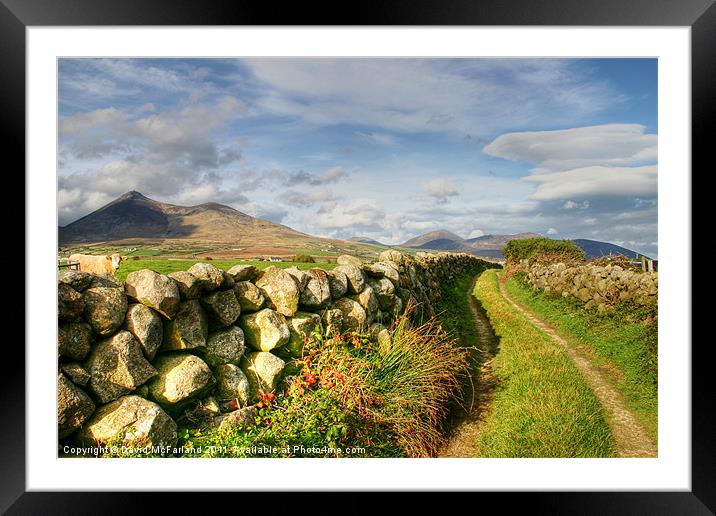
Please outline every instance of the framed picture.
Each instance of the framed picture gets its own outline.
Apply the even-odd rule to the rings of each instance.
[[[542,511],[708,513],[714,510],[713,457],[704,352],[691,340],[691,240],[691,163],[705,156],[707,128],[713,123],[714,2],[693,0],[680,5],[630,3],[554,2],[536,7],[487,3],[365,5],[352,21],[329,15],[321,27],[304,11],[295,19],[254,7],[113,3],[5,2],[0,9],[1,57],[7,80],[2,102],[8,155],[15,155],[26,176],[26,348],[8,349],[3,402],[14,423],[3,428],[5,482],[0,507],[11,513],[97,513],[120,493],[95,494],[78,506],[73,491],[516,491]]]

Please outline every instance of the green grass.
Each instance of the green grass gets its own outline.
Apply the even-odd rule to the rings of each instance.
[[[194,263],[208,263],[214,265],[220,269],[227,270],[233,266],[239,264],[246,264],[253,265],[260,269],[270,266],[275,266],[279,268],[288,268],[296,266],[300,269],[320,268],[327,270],[335,268],[338,264],[320,263],[276,262],[244,260],[192,260],[145,259],[141,260],[123,260],[118,270],[115,275],[117,279],[124,281],[129,273],[137,270],[146,269],[150,269],[162,274],[167,274],[171,272],[188,270]]]
[[[658,325],[656,320],[643,320],[643,314],[624,305],[604,315],[585,310],[581,302],[547,295],[540,291],[532,290],[524,281],[523,274],[509,280],[506,284],[507,290],[514,299],[530,308],[559,332],[562,337],[574,346],[581,344],[588,346],[595,364],[603,370],[613,373],[606,375],[651,436],[656,442],[658,417],[657,410],[658,371],[657,354]]]
[[[615,457],[616,446],[603,410],[597,398],[585,383],[576,367],[562,349],[551,338],[540,331],[512,308],[499,292],[497,272],[488,269],[478,279],[474,292],[485,308],[499,340],[499,350],[492,362],[493,374],[497,381],[492,407],[477,444],[477,457]]]
[[[162,251],[158,249],[142,249],[140,248],[126,254],[126,256],[155,256],[161,253],[162,253]]]
[[[438,315],[445,331],[454,336],[457,342],[464,347],[478,346],[478,334],[473,319],[472,313],[466,298],[471,286],[474,276],[480,271],[475,271],[461,276],[443,289],[443,296],[435,305],[435,311]]]

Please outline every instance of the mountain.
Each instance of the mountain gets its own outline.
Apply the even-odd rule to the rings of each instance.
[[[355,236],[357,237],[352,237],[348,239],[348,241],[373,245],[388,247],[387,245],[375,240],[368,237],[367,237]]]
[[[403,243],[400,247],[433,249],[426,244],[441,245],[440,249],[446,249],[447,242],[450,241],[455,242],[459,247],[464,241],[461,237],[447,230],[436,230],[413,238]]]
[[[573,242],[583,249],[588,259],[597,258],[611,254],[620,254],[632,259],[641,259],[642,254],[636,252],[632,250],[610,243],[585,239],[574,239]]]
[[[524,233],[519,233],[511,235],[485,235],[465,240],[468,244],[477,249],[497,249],[502,250],[509,240],[518,240],[532,238],[537,238],[543,236],[537,233],[526,232]]]
[[[215,203],[207,203],[195,206],[181,206],[164,203],[153,200],[136,191],[130,191],[117,199],[89,214],[59,229],[59,244],[108,242],[132,239],[170,240],[183,239],[211,242],[223,242],[235,244],[246,242],[285,240],[305,240],[314,238],[285,226],[249,216],[230,207]]]
[[[409,240],[401,246],[425,249],[461,252],[501,259],[503,256],[502,251],[507,242],[514,239],[524,239],[542,236],[536,233],[520,233],[513,235],[486,235],[469,239],[464,239],[453,233],[446,230],[438,230],[421,235]]]

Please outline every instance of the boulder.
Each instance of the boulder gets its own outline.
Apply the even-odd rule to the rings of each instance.
[[[300,294],[296,280],[289,274],[283,270],[275,267],[267,267],[260,275],[255,284],[261,291],[264,296],[267,300],[268,306],[285,316],[291,316],[295,314],[298,308]]]
[[[292,267],[284,269],[286,273],[290,274],[296,282],[300,293],[303,291],[310,279],[310,275],[305,271],[298,269],[298,267]]]
[[[178,271],[167,274],[176,284],[179,290],[182,300],[198,299],[202,293],[202,282],[192,274],[186,271]]]
[[[122,326],[128,306],[127,299],[124,292],[120,289],[103,287],[88,288],[83,294],[84,302],[84,317],[90,324],[95,332],[102,336],[107,336],[112,334]]]
[[[331,302],[331,295],[329,277],[325,270],[318,269],[311,269],[306,274],[308,281],[300,296],[300,305],[309,309],[317,309],[326,307]]]
[[[348,278],[345,273],[340,271],[332,270],[330,271],[326,271],[327,277],[328,275],[330,294],[333,299],[337,299],[344,296],[347,292],[348,288]]]
[[[210,291],[215,290],[221,286],[224,280],[223,272],[212,264],[202,263],[196,263],[188,269],[189,273],[196,277],[199,281],[201,286],[204,291]]]
[[[136,303],[128,306],[124,327],[133,334],[146,358],[151,361],[155,356],[157,351],[162,344],[163,336],[163,323],[161,318],[154,310],[143,304]]]
[[[75,384],[82,387],[86,386],[90,379],[90,375],[88,371],[78,363],[69,363],[60,365],[60,371],[70,380]]]
[[[390,261],[395,263],[400,266],[405,264],[403,263],[407,261],[406,255],[398,251],[392,250],[387,250],[379,253],[379,261],[381,262]]]
[[[260,351],[268,351],[286,344],[290,338],[290,334],[286,319],[283,315],[273,310],[267,308],[256,313],[245,315],[240,318],[240,324],[244,331],[246,343],[253,348]]]
[[[227,414],[216,417],[213,424],[220,430],[226,430],[232,428],[243,428],[255,425],[258,414],[258,409],[253,406],[249,406],[231,412]]]
[[[217,391],[216,395],[219,400],[237,400],[240,406],[244,406],[248,403],[250,395],[250,389],[248,380],[245,374],[237,365],[231,364],[224,364],[217,367],[215,371],[217,380]]]
[[[334,308],[325,310],[321,314],[321,318],[326,335],[329,335],[343,332],[343,314],[341,310]]]
[[[165,317],[171,319],[176,313],[179,307],[180,301],[180,292],[177,283],[169,277],[148,269],[143,269],[129,273],[125,281],[125,292],[131,298],[144,305],[154,309]]]
[[[93,278],[91,274],[70,269],[63,269],[58,272],[58,283],[68,285],[78,292],[81,292],[89,288]]]
[[[58,329],[58,353],[60,357],[64,357],[76,360],[83,360],[89,352],[92,339],[92,329],[87,323],[69,323],[59,324]]]
[[[225,364],[233,364],[238,365],[245,351],[245,340],[243,330],[237,326],[230,326],[227,328],[221,329],[209,335],[204,355],[204,359],[207,364],[212,367],[216,367]]]
[[[354,300],[359,302],[362,307],[366,310],[366,313],[374,315],[377,311],[379,307],[377,298],[372,287],[368,285],[361,291],[361,293],[353,297]]]
[[[58,437],[61,439],[67,437],[80,427],[95,411],[95,405],[89,396],[82,390],[65,377],[61,372],[58,376]]]
[[[241,312],[241,307],[232,288],[231,290],[215,291],[201,298],[201,303],[210,317],[220,326],[227,326],[233,324],[239,316]]]
[[[169,321],[164,321],[163,339],[161,350],[166,351],[198,348],[206,346],[206,339],[208,335],[208,324],[207,317],[198,300],[191,300],[182,303],[174,319]]]
[[[383,354],[387,353],[392,347],[392,336],[388,329],[383,329],[378,332],[377,339],[379,346],[379,353]]]
[[[161,355],[155,360],[154,364],[159,374],[147,383],[150,397],[165,408],[180,408],[188,402],[201,397],[206,394],[215,385],[215,379],[208,365],[197,356],[186,353],[178,353],[167,355]]]
[[[172,448],[177,444],[177,426],[170,416],[158,405],[139,396],[129,395],[121,398],[98,409],[79,434],[79,441],[84,445],[103,444],[114,442],[119,438],[124,446]]]
[[[362,267],[362,261],[358,258],[354,256],[348,255],[340,255],[337,259],[337,265],[350,265],[358,267]]]
[[[366,269],[367,274],[377,277],[384,277],[390,280],[395,286],[400,282],[399,274],[399,267],[393,262],[376,262]]]
[[[342,325],[343,331],[360,331],[367,325],[367,316],[363,307],[356,301],[352,299],[344,297],[333,302],[333,308],[340,310],[342,314],[343,323]]]
[[[236,282],[249,281],[255,278],[258,273],[258,269],[252,265],[234,265],[226,272],[231,275]]]
[[[100,403],[106,403],[129,393],[157,374],[156,370],[144,357],[136,340],[129,331],[120,331],[115,335],[98,343],[92,350],[85,364],[86,369],[90,372],[89,390]]]
[[[356,294],[361,292],[365,286],[366,280],[365,274],[362,269],[354,265],[342,265],[335,268],[333,272],[342,272],[348,277],[348,292],[351,293]]]
[[[309,338],[312,332],[317,331],[322,332],[321,318],[317,313],[302,312],[298,312],[292,317],[287,319],[290,335],[287,345],[279,349],[283,352],[292,357],[297,358],[302,357],[305,339]]]
[[[82,314],[84,310],[84,300],[82,295],[67,284],[61,283],[58,286],[58,319],[61,321],[73,321],[79,318]]]
[[[239,303],[242,312],[254,312],[260,310],[264,304],[265,299],[259,288],[249,281],[237,281],[234,287],[234,293]]]
[[[280,375],[285,365],[283,360],[269,352],[258,351],[246,354],[241,362],[240,367],[248,379],[250,388],[250,396],[249,403],[254,402],[259,400],[258,390],[260,389],[267,393],[275,390]]]
[[[123,289],[122,285],[116,278],[111,275],[107,273],[104,273],[100,275],[92,275],[92,280],[90,284],[89,288],[96,288],[98,287]]]
[[[369,284],[376,296],[380,308],[387,311],[393,309],[395,298],[395,288],[393,283],[387,278],[381,278],[383,279],[369,280]]]
[[[228,272],[224,271],[222,271],[223,279],[223,281],[219,288],[222,290],[226,290],[231,289],[235,286],[236,281],[234,279],[232,275],[228,274]]]

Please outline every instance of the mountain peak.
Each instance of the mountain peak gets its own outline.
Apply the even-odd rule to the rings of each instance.
[[[122,195],[118,200],[133,200],[138,199],[145,200],[149,200],[149,198],[148,198],[141,193],[135,190],[132,190]]]

